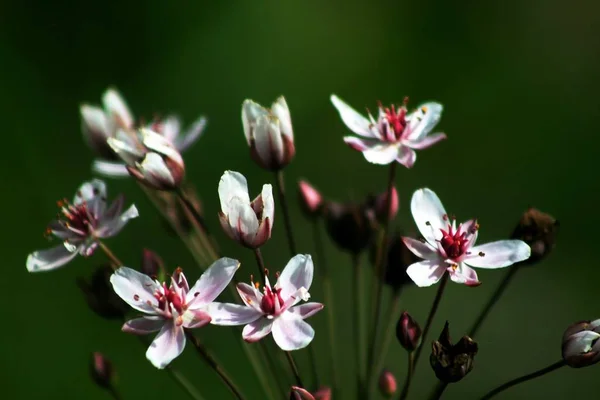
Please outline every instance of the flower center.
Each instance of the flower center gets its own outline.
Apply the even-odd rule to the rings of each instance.
[[[408,98],[406,96],[402,105],[397,110],[394,104],[389,107],[383,109],[385,116],[390,127],[392,128],[395,140],[399,140],[401,137],[407,125],[406,116],[407,111],[406,106],[408,102]]]
[[[261,301],[261,309],[265,314],[274,315],[276,310],[276,303],[277,301],[280,308],[285,304],[280,294],[281,290],[276,288],[274,292],[269,286],[265,286],[265,292],[263,297]]]
[[[463,255],[467,251],[468,245],[467,232],[461,232],[460,226],[454,233],[452,225],[448,224],[448,228],[447,231],[441,229],[443,236],[440,242],[443,248],[446,253],[447,257],[455,259]]]
[[[71,204],[65,199],[57,201],[57,205],[60,207],[63,218],[58,220],[62,225],[74,232],[83,236],[89,235],[97,225],[97,217],[90,210],[86,202],[83,202],[75,206]]]
[[[185,309],[185,305],[183,300],[177,292],[167,287],[165,283],[163,283],[163,290],[158,290],[153,296],[158,300],[160,309],[170,311],[172,306],[179,314],[182,314]]]

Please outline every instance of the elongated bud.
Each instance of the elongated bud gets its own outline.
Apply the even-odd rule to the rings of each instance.
[[[562,349],[562,356],[567,365],[574,368],[579,368],[592,365],[600,361],[600,319],[592,321],[581,321],[570,326],[565,332],[563,336]]]
[[[142,265],[141,269],[143,273],[161,282],[165,281],[166,275],[166,270],[162,258],[156,253],[151,250],[147,249],[143,249],[142,261]]]
[[[299,202],[302,210],[307,217],[312,218],[320,216],[322,211],[323,205],[323,199],[321,194],[312,186],[307,182],[301,179],[298,183],[298,192]]]
[[[408,312],[404,311],[401,315],[398,321],[396,329],[396,335],[398,340],[404,349],[411,353],[413,351],[420,345],[422,332],[420,327],[416,320],[413,319]]]
[[[315,400],[331,400],[332,398],[332,392],[331,388],[324,386],[323,386],[313,393],[313,395]]]
[[[115,376],[115,372],[112,364],[102,353],[98,352],[93,352],[92,357],[90,368],[90,374],[95,383],[99,386],[104,389],[110,388],[114,383]]]
[[[115,293],[109,280],[113,271],[111,267],[107,265],[103,265],[95,269],[89,281],[83,278],[77,278],[77,284],[84,296],[86,302],[89,308],[100,317],[111,320],[113,319],[122,320],[129,309],[129,306]]]
[[[399,209],[399,198],[398,193],[395,187],[392,187],[391,199],[388,204],[388,191],[381,193],[373,198],[369,201],[372,205],[377,219],[380,223],[384,224],[386,221],[390,221],[394,220],[396,216]],[[386,207],[389,203],[389,209],[386,210]]]
[[[391,372],[387,370],[383,370],[380,375],[379,380],[379,388],[381,393],[384,397],[389,399],[393,397],[397,390],[397,382],[395,376]]]
[[[302,388],[296,386],[292,386],[290,396],[290,400],[315,400],[315,397],[306,390]]]
[[[474,357],[478,350],[477,343],[467,336],[463,336],[455,345],[452,345],[449,332],[447,321],[438,340],[433,342],[432,347],[432,352],[430,358],[430,363],[438,379],[446,383],[452,383],[460,381],[463,378],[472,370]]]
[[[325,208],[325,218],[327,231],[331,238],[341,249],[357,254],[363,251],[370,243],[374,230],[374,217],[369,209],[363,205],[348,204],[344,204],[333,202],[327,202]]]
[[[559,224],[557,220],[550,215],[533,208],[529,208],[522,216],[519,223],[514,230],[511,237],[513,239],[520,239],[527,243],[531,248],[531,256],[526,260],[522,262],[523,264],[532,265],[537,263],[549,255],[555,245],[555,237]]]

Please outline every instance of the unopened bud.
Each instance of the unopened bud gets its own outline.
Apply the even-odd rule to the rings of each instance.
[[[302,210],[307,217],[311,218],[320,216],[322,211],[323,203],[323,199],[321,194],[312,186],[307,182],[301,179],[298,183],[298,188],[299,202]]]
[[[90,374],[95,383],[99,386],[105,389],[111,388],[114,383],[115,376],[115,372],[111,362],[100,352],[93,352],[92,357],[90,368]]]
[[[455,345],[452,345],[449,332],[447,321],[438,340],[433,342],[432,347],[432,352],[430,358],[430,363],[438,379],[446,383],[451,383],[458,382],[468,374],[473,367],[473,361],[478,349],[477,343],[467,336],[463,336]]]
[[[555,245],[555,237],[559,223],[555,218],[534,208],[529,208],[522,216],[519,223],[516,227],[511,236],[512,239],[520,239],[527,243],[531,249],[531,256],[526,260],[521,263],[531,265],[535,264],[543,259],[551,252]]]
[[[324,386],[323,386],[313,393],[313,395],[315,400],[331,400],[332,398],[332,392],[331,388]]]
[[[420,327],[416,320],[414,320],[410,314],[406,311],[401,314],[396,327],[396,335],[398,340],[404,349],[410,352],[414,351],[419,345],[421,341],[422,332]]]
[[[383,370],[380,375],[379,380],[379,388],[382,395],[386,398],[392,398],[395,393],[396,393],[397,389],[397,382],[395,376],[391,372],[387,370]]]
[[[387,221],[391,221],[395,219],[396,216],[399,209],[399,198],[398,193],[395,187],[392,187],[391,200],[388,200],[388,192],[387,190],[384,192],[367,200],[367,203],[373,207],[377,221],[383,224]],[[387,210],[386,208],[389,203],[389,207]]]
[[[592,321],[581,321],[570,326],[565,332],[563,336],[562,349],[562,356],[567,365],[574,368],[579,368],[592,365],[600,361],[600,319]]]
[[[166,272],[162,258],[156,253],[151,250],[147,249],[143,249],[142,261],[141,266],[141,272],[161,282],[165,281],[166,276]]]
[[[85,300],[91,310],[101,317],[108,319],[115,319],[122,320],[129,309],[129,306],[115,293],[109,280],[113,271],[111,267],[106,264],[95,269],[89,282],[82,278],[77,278],[77,283],[85,298]]]
[[[374,218],[371,211],[366,207],[362,205],[348,204],[342,204],[334,202],[327,202],[325,208],[325,218],[327,231],[332,239],[341,249],[357,254],[364,250],[370,243],[374,230]]]
[[[296,386],[292,386],[290,396],[290,400],[315,400],[315,397],[306,390],[302,388]]]

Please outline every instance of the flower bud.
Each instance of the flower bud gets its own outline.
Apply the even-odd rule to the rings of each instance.
[[[398,193],[395,187],[392,187],[391,200],[388,204],[388,191],[383,192],[376,196],[372,196],[367,200],[367,204],[369,204],[373,209],[378,222],[383,224],[387,221],[391,221],[395,219],[396,216],[399,209],[399,198]],[[386,210],[386,207],[389,203],[389,209]]]
[[[291,162],[295,154],[295,150],[291,118],[288,106],[283,96],[280,96],[273,104],[271,109],[267,109],[256,103],[251,100],[245,100],[242,106],[242,120],[244,133],[251,151],[251,156],[256,163],[263,168],[272,171],[277,171],[281,169]]]
[[[313,395],[315,400],[331,400],[332,398],[332,392],[331,388],[324,386],[323,386],[313,393]]]
[[[296,386],[292,386],[290,396],[290,400],[315,400],[315,397],[306,390],[302,388]]]
[[[570,326],[565,332],[563,336],[562,349],[562,356],[567,365],[574,368],[586,367],[594,364],[600,361],[600,326],[600,319],[592,321],[581,321]]]
[[[160,256],[151,250],[147,249],[143,249],[142,261],[141,268],[141,272],[147,275],[160,282],[165,281],[166,277],[166,270],[163,261]]]
[[[343,204],[335,202],[326,203],[324,212],[327,231],[331,238],[341,249],[357,254],[364,250],[370,243],[374,230],[374,217],[369,209],[363,205],[347,204]]]
[[[101,317],[107,319],[113,319],[122,320],[129,309],[128,305],[115,293],[109,280],[112,273],[112,268],[106,264],[97,268],[93,273],[89,282],[82,278],[77,278],[77,283],[85,298],[85,300],[91,310]]]
[[[432,343],[432,352],[430,358],[430,363],[438,379],[446,383],[451,383],[458,382],[470,372],[473,366],[473,360],[478,350],[477,343],[467,336],[463,336],[455,345],[451,344],[447,321],[438,340]]]
[[[416,320],[414,320],[410,314],[406,311],[401,314],[396,327],[396,335],[398,340],[404,349],[411,353],[413,351],[420,345],[422,332],[420,327]]]
[[[100,352],[93,352],[92,357],[90,368],[90,374],[95,383],[102,388],[106,389],[111,388],[114,382],[115,378],[115,372],[111,362]]]
[[[531,249],[531,256],[526,260],[522,262],[523,264],[532,265],[542,260],[551,252],[555,245],[555,237],[559,223],[555,218],[534,208],[529,208],[522,216],[519,223],[514,230],[511,237],[513,239],[520,239],[527,243]]]
[[[383,370],[380,375],[379,380],[379,388],[382,395],[386,398],[392,398],[395,393],[396,393],[397,389],[397,382],[395,376],[391,372],[387,370]]]
[[[321,194],[312,186],[307,182],[303,180],[299,180],[298,185],[299,202],[302,210],[307,217],[311,218],[320,216],[323,206],[323,199]]]

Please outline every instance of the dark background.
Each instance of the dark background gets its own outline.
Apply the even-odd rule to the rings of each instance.
[[[143,349],[134,338],[120,332],[118,323],[107,323],[88,310],[74,282],[104,260],[100,252],[87,260],[79,258],[63,269],[46,274],[27,274],[24,263],[28,252],[50,245],[41,237],[47,222],[55,215],[57,198],[71,197],[79,183],[90,178],[92,154],[81,139],[78,105],[82,102],[98,103],[105,87],[116,84],[137,117],[176,111],[189,123],[201,113],[209,116],[209,126],[200,141],[185,155],[188,177],[201,192],[208,220],[227,255],[242,260],[239,279],[255,270],[251,254],[226,240],[217,223],[217,183],[224,169],[240,170],[248,177],[252,193],[273,178],[250,161],[240,122],[240,104],[248,96],[266,105],[283,93],[291,109],[298,156],[286,171],[290,193],[298,177],[304,177],[336,199],[359,199],[369,191],[384,191],[387,168],[368,164],[361,155],[347,148],[340,139],[347,133],[328,97],[334,92],[360,110],[411,96],[411,105],[433,98],[446,106],[440,126],[450,139],[420,153],[413,170],[400,169],[397,181],[403,204],[396,224],[413,228],[408,206],[411,193],[418,187],[430,186],[459,219],[479,217],[481,243],[506,237],[526,207],[533,205],[560,218],[561,230],[556,250],[544,265],[521,271],[478,337],[480,348],[472,374],[447,390],[445,398],[474,398],[506,380],[559,360],[562,331],[576,320],[598,318],[597,285],[600,275],[597,265],[598,216],[597,139],[600,4],[592,1],[368,1],[164,2],[111,2],[41,1],[5,2],[0,5],[0,70],[2,74],[3,144],[1,178],[3,188],[3,321],[0,333],[0,380],[5,398],[104,399],[108,395],[91,385],[86,367],[92,351],[103,351],[116,365],[123,398],[186,398],[179,388],[146,361]],[[143,246],[157,250],[172,268],[180,264],[194,280],[199,274],[184,246],[164,232],[160,217],[131,180],[110,181],[109,198],[122,191],[139,206],[141,217],[108,243],[127,264],[137,268]],[[462,335],[505,272],[482,271],[480,288],[450,284],[429,337],[436,337],[447,317],[456,340]],[[577,370],[567,368],[518,387],[497,398],[552,398],[581,397],[597,390],[598,366]],[[349,258],[327,243],[330,266],[335,272],[336,320],[340,346],[339,365],[353,365]],[[221,328],[211,326],[199,332],[251,398],[260,398],[260,386],[238,345]],[[189,349],[173,363],[210,399],[227,395],[215,376]],[[282,269],[288,258],[280,213],[272,239],[262,251],[272,269]],[[403,306],[424,322],[436,287],[406,291]],[[314,346],[320,356],[321,375],[326,379],[327,343],[325,312],[310,319],[317,332]],[[424,398],[436,380],[426,361],[420,363],[412,398]],[[294,205],[293,218],[301,251],[313,252],[308,225]],[[386,361],[402,383],[405,375],[405,354],[395,342]],[[353,391],[352,369],[344,368],[345,398]],[[296,353],[302,368],[306,366],[306,351]],[[317,285],[312,298],[322,296]]]

